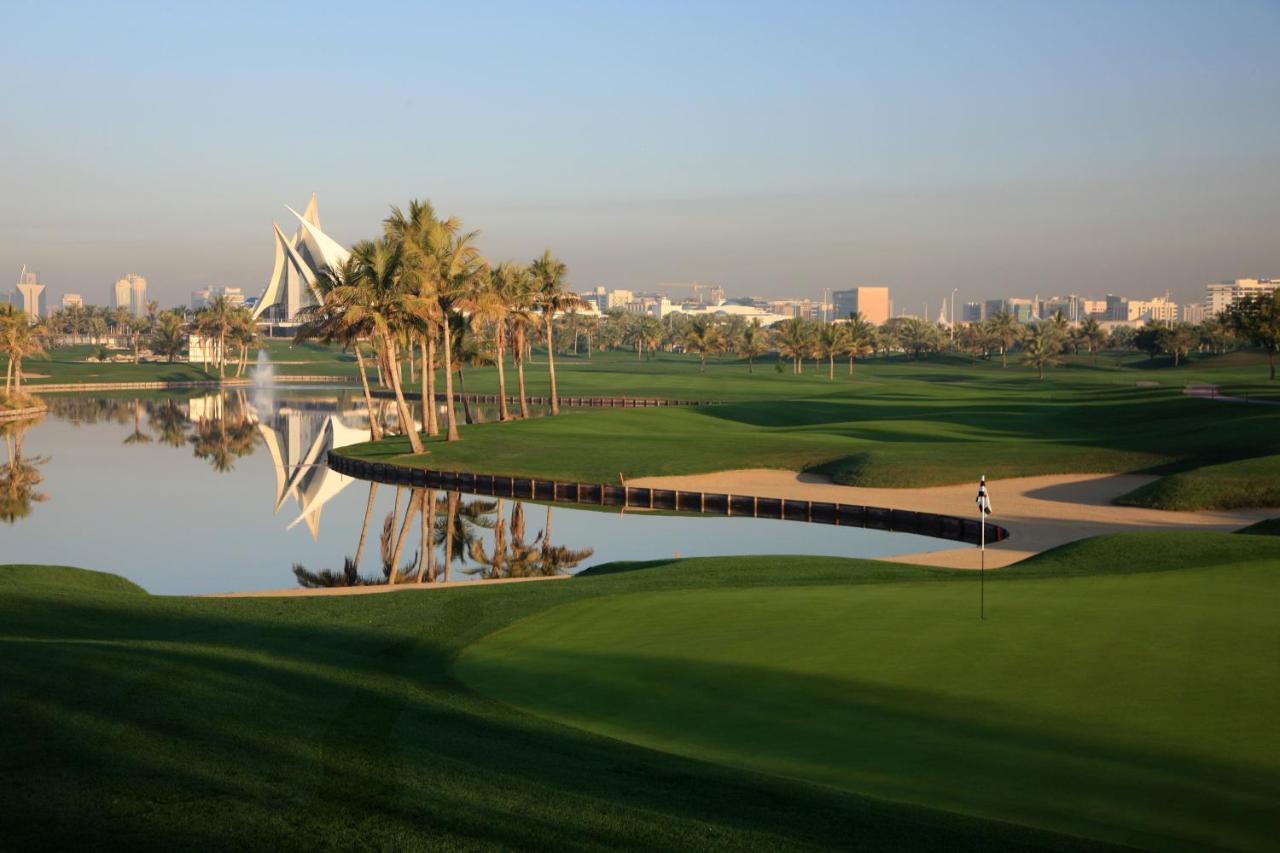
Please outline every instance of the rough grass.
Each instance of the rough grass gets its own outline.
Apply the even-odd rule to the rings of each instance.
[[[1280,455],[1272,455],[1207,466],[1164,477],[1117,499],[1117,503],[1167,510],[1231,509],[1257,507],[1280,507]]]
[[[974,576],[863,560],[798,557],[724,558],[614,565],[566,582],[345,598],[223,600],[155,597],[114,576],[56,567],[0,566],[0,797],[0,848],[9,849],[586,849],[1080,849],[1122,839],[1160,847],[1268,845],[1277,790],[1275,621],[1270,615],[1280,543],[1265,536],[1122,535],[1078,544],[986,576],[990,619],[978,622]],[[452,674],[460,654],[469,679],[482,659],[492,680],[529,661],[554,684],[571,668],[581,680],[562,687],[592,714],[568,726],[475,692]],[[603,632],[583,657],[545,653],[583,618]],[[657,751],[583,730],[602,726],[625,738],[643,710],[663,740]],[[508,643],[512,656],[493,655],[492,643]]]

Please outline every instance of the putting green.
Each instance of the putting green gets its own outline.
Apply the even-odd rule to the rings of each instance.
[[[458,677],[482,693],[558,721],[650,748],[895,800],[1057,830],[1091,838],[1163,849],[1197,846],[1268,849],[1280,832],[1280,736],[1273,721],[1280,704],[1280,571],[1263,559],[1215,568],[1078,578],[1004,579],[986,584],[988,620],[977,620],[977,577],[944,581],[636,593],[568,603],[521,621],[464,649],[455,666]]]

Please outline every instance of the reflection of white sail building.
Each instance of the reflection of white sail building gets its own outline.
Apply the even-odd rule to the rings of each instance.
[[[334,472],[326,466],[327,451],[368,440],[368,423],[355,426],[346,424],[341,413],[326,414],[295,409],[285,406],[266,419],[259,417],[257,425],[275,467],[277,485],[275,507],[277,513],[288,498],[294,497],[301,512],[288,526],[290,530],[300,522],[305,522],[314,539],[318,537],[321,511],[325,504],[352,482],[353,478]]]
[[[278,225],[273,223],[275,243],[275,261],[270,280],[254,309],[253,319],[277,322],[291,322],[296,320],[300,311],[316,302],[314,290],[318,271],[326,266],[340,266],[349,256],[349,252],[320,229],[317,196],[313,193],[304,213],[300,214],[291,208],[286,208],[299,222],[299,227],[292,237],[286,237]]]

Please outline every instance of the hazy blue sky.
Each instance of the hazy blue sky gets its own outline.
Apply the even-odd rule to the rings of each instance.
[[[230,283],[257,293],[271,270],[271,224],[317,191],[324,228],[345,244],[374,233],[389,204],[424,196],[479,230],[489,258],[527,258],[549,245],[568,262],[574,286],[644,287],[670,281],[720,282],[733,294],[810,294],[857,283],[886,283],[904,308],[960,289],[960,299],[1059,292],[1201,295],[1206,280],[1280,272],[1280,3],[1272,2],[854,3],[280,4],[63,4],[0,2],[7,57],[0,94],[0,289],[9,289],[23,262],[39,270],[53,297],[72,290],[103,303],[109,283],[127,270],[145,274],[163,305],[182,302],[197,285]]]

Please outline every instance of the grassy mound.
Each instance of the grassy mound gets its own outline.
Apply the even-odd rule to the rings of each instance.
[[[1280,743],[1269,718],[1280,697],[1280,663],[1272,652],[1280,638],[1272,607],[1280,590],[1280,543],[1225,535],[1186,534],[1172,537],[1125,534],[1061,549],[987,579],[988,620],[977,621],[977,578],[968,575],[925,584],[915,575],[876,582],[645,592],[565,605],[513,625],[465,649],[457,664],[460,677],[479,691],[530,712],[610,737],[679,755],[986,818],[1027,824],[1117,843],[1165,849],[1186,844],[1260,849],[1270,845],[1274,798],[1280,795]]]
[[[154,597],[113,576],[56,567],[0,566],[0,727],[20,737],[0,738],[0,848],[186,849],[519,848],[645,847],[667,849],[1081,849],[1097,844],[1079,837],[1157,846],[1266,846],[1280,773],[1270,711],[1277,699],[1276,631],[1266,605],[1274,600],[1280,542],[1266,537],[1190,534],[1166,548],[1164,534],[1117,536],[1060,550],[986,578],[990,619],[978,622],[973,575],[861,560],[797,557],[724,558],[618,565],[572,581],[344,598],[222,600]],[[482,695],[456,680],[455,670],[493,695]],[[1132,570],[1181,569],[1112,575],[1119,563]]]
[[[1280,536],[1280,518],[1273,518],[1264,520],[1237,531],[1238,534]]]
[[[1165,477],[1118,498],[1116,502],[1121,504],[1167,510],[1231,509],[1280,506],[1280,455],[1272,455],[1207,466]]]

